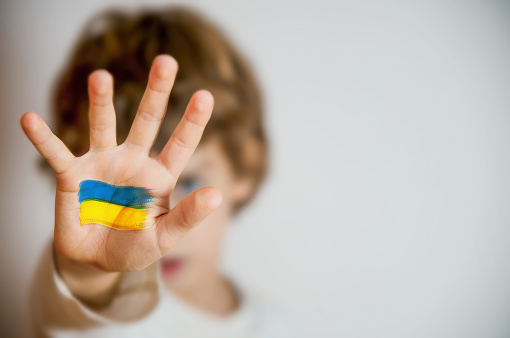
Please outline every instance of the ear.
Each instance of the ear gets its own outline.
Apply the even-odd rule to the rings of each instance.
[[[246,175],[242,177],[237,177],[235,180],[232,195],[233,193],[233,198],[236,202],[240,203],[246,200],[251,196],[254,189],[254,181],[252,177]]]
[[[261,158],[261,146],[259,141],[255,137],[251,137],[245,141],[243,147],[243,157],[242,159],[244,167],[248,169],[247,171],[249,172],[260,164]],[[255,188],[255,180],[252,175],[247,174],[236,176],[234,183],[233,194],[234,199],[238,202],[242,202],[250,198]]]

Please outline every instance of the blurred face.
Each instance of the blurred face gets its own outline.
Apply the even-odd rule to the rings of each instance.
[[[223,204],[205,219],[201,224],[196,227],[169,253],[160,260],[162,276],[166,288],[176,292],[189,292],[218,276],[219,270],[218,266],[222,243],[226,230],[233,215],[232,211],[236,201],[242,195],[242,183],[236,180],[227,156],[224,152],[217,137],[212,137],[199,145],[190,159],[178,180],[174,191],[171,196],[171,207],[173,208],[181,199],[194,190],[206,186],[213,186],[219,189],[223,194]]]

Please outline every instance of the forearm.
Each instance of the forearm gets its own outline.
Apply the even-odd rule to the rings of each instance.
[[[55,261],[56,267],[62,279],[74,296],[81,300],[88,305],[92,307],[101,307],[107,305],[111,300],[116,290],[121,276],[121,272],[106,272],[89,264],[71,260],[54,248]]]
[[[151,265],[144,270],[132,272],[108,273],[92,267],[88,265],[78,264],[57,253],[51,240],[43,251],[31,288],[31,310],[34,328],[44,336],[55,336],[63,330],[67,332],[81,332],[93,327],[98,327],[113,322],[125,323],[139,320],[149,314],[155,307],[159,300],[157,277],[157,264]]]

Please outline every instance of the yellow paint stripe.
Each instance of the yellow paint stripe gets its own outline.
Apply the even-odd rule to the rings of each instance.
[[[80,224],[82,225],[92,223],[101,224],[113,228],[123,230],[139,229],[143,228],[147,217],[147,212],[145,209],[133,208],[95,200],[87,200],[80,203]]]

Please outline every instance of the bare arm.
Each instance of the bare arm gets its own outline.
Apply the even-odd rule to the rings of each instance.
[[[111,301],[121,276],[121,272],[107,272],[90,264],[72,260],[55,250],[55,258],[57,269],[70,291],[78,298],[88,305],[96,308],[105,306]]]

